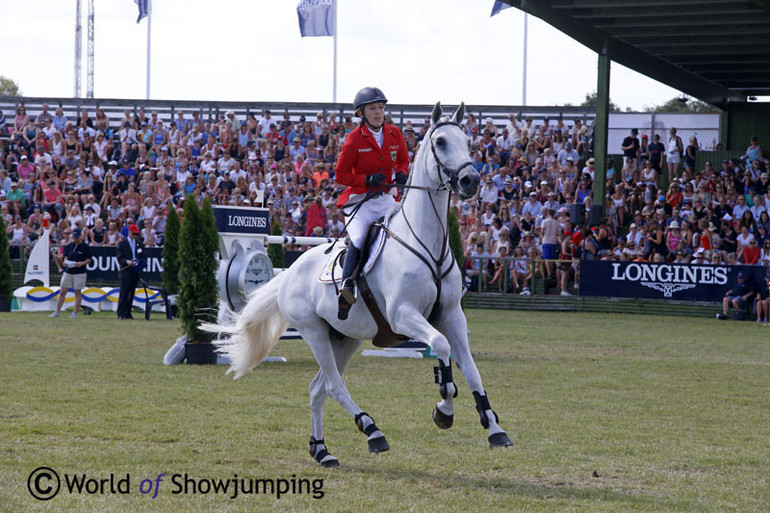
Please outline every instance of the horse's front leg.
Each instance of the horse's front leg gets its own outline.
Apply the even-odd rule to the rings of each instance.
[[[401,305],[392,313],[398,317],[390,317],[394,321],[392,325],[398,326],[398,331],[411,338],[426,343],[437,356],[440,364],[434,368],[435,381],[439,386],[439,391],[442,398],[441,402],[437,403],[432,413],[433,419],[437,426],[445,430],[452,426],[454,411],[453,400],[457,395],[457,389],[453,380],[450,357],[450,347],[446,337],[439,331],[429,324],[423,316],[416,310],[405,305]]]
[[[465,316],[459,304],[442,314],[437,324],[438,329],[445,333],[451,349],[452,356],[461,370],[473,394],[481,425],[488,430],[488,441],[491,447],[500,447],[511,446],[512,442],[507,434],[499,425],[498,417],[491,407],[487,396],[484,390],[481,378],[469,348],[469,333]]]

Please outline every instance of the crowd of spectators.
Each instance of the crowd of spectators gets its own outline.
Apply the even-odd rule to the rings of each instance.
[[[503,126],[488,118],[479,123],[469,112],[463,126],[469,138],[473,165],[482,175],[482,186],[475,198],[463,202],[453,195],[450,203],[459,220],[465,255],[467,281],[473,290],[508,290],[527,294],[532,276],[552,280],[565,296],[578,268],[576,258],[701,263],[770,263],[770,183],[765,156],[755,137],[742,157],[696,169],[697,141],[693,136],[685,146],[673,127],[668,134],[641,134],[634,128],[618,150],[624,155],[620,166],[607,159],[605,215],[595,227],[588,224],[596,169],[582,121],[517,119],[513,113]],[[13,245],[34,242],[50,224],[52,243],[64,243],[74,228],[81,228],[89,245],[116,245],[132,222],[140,226],[146,247],[162,246],[169,203],[181,208],[181,200],[190,194],[218,205],[267,207],[285,235],[338,236],[345,226],[335,200],[343,189],[334,182],[334,166],[347,134],[356,126],[350,115],[338,120],[334,113],[293,120],[288,112],[274,117],[269,109],[240,118],[229,110],[218,121],[203,121],[199,112],[176,111],[174,119],[163,119],[155,112],[126,110],[120,119],[110,119],[103,109],[81,111],[77,119],[68,119],[59,108],[53,112],[44,104],[41,112],[29,113],[20,105],[12,118],[0,114],[0,134],[9,138],[7,144],[0,144],[0,205]],[[429,126],[428,121],[402,126],[410,156],[414,157]],[[577,203],[586,206],[580,223],[571,224],[570,206]]]
[[[486,120],[481,129],[469,118],[469,138],[479,143],[472,146],[474,164],[481,172],[484,185],[477,200],[462,202],[452,198],[459,214],[466,258],[466,280],[471,290],[506,291],[529,294],[531,278],[542,278],[563,295],[570,295],[569,284],[579,276],[578,259],[706,264],[759,264],[770,267],[770,179],[767,160],[757,137],[752,137],[745,153],[715,165],[706,161],[701,170],[695,165],[699,144],[693,136],[685,146],[674,127],[665,134],[641,134],[634,128],[619,147],[622,157],[617,164],[612,158],[607,160],[602,218],[590,225],[596,162],[586,152],[585,129],[579,121],[567,127],[560,119],[552,126],[548,119],[537,127],[528,119],[521,123],[512,115],[506,127],[499,129]],[[571,211],[574,204],[584,205],[575,214]]]

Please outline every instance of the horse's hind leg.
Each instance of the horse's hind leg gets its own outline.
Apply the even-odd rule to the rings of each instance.
[[[323,411],[327,396],[323,373],[320,369],[309,385],[310,393],[311,421],[310,455],[324,467],[339,467],[339,460],[330,454],[323,438]],[[361,340],[346,338],[340,341],[331,342],[338,372],[343,374],[356,350],[361,346]]]
[[[448,312],[439,319],[438,328],[447,335],[447,339],[450,345],[452,356],[461,370],[474,396],[481,425],[489,431],[488,440],[491,447],[501,447],[513,445],[511,440],[503,429],[498,424],[499,420],[496,414],[491,408],[489,401],[484,390],[481,378],[469,348],[469,334],[465,317],[459,308],[455,311]]]
[[[361,410],[353,400],[342,378],[336,362],[333,346],[328,333],[328,325],[318,318],[316,321],[307,322],[303,327],[296,326],[310,347],[320,367],[326,392],[353,416],[357,426],[368,438],[369,452],[384,452],[390,448],[384,435],[375,424],[371,416]]]

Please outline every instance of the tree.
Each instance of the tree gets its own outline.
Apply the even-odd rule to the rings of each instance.
[[[465,260],[463,248],[460,231],[460,225],[454,210],[450,210],[448,220],[448,228],[449,244],[450,248],[454,254],[458,266],[461,272],[464,274],[465,264]]]
[[[662,105],[658,106],[648,107],[645,109],[649,112],[684,113],[691,113],[714,112],[718,111],[717,108],[709,104],[696,99],[687,99],[687,101],[681,101],[687,97],[676,97],[671,99]]]
[[[13,271],[10,258],[9,249],[9,243],[6,225],[1,215],[0,217],[0,300],[6,300],[9,304],[12,298],[13,288]]]
[[[578,107],[583,107],[596,108],[598,103],[598,95],[596,91],[585,94],[585,100]],[[620,111],[620,108],[609,99],[609,110],[615,112]]]
[[[217,265],[216,250],[218,246],[213,210],[208,199],[205,200],[203,210],[198,205],[194,196],[190,194],[184,202],[184,221],[181,226],[179,247],[180,277],[179,314],[182,321],[182,327],[189,343],[209,342],[214,338],[214,334],[200,330],[198,325],[202,321],[216,322],[217,300],[217,290],[216,275]],[[210,226],[214,226],[213,233]]]
[[[285,264],[284,259],[285,255],[283,247],[281,244],[270,244],[268,247],[268,255],[272,263],[274,268],[284,268]],[[277,215],[272,222],[271,235],[282,236],[282,231],[281,226]]]
[[[4,76],[0,75],[0,96],[7,96],[12,97],[21,96],[22,94],[19,90],[19,86],[15,81]]]
[[[162,275],[163,285],[168,294],[177,294],[179,291],[179,273],[180,269],[179,252],[180,219],[172,202],[169,202],[169,210],[167,216],[165,234],[162,253],[163,263],[163,268]]]

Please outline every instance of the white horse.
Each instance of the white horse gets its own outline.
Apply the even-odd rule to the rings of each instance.
[[[488,430],[488,441],[491,447],[512,446],[510,438],[500,426],[483,389],[481,378],[469,349],[469,334],[466,318],[460,304],[462,289],[461,274],[447,244],[447,217],[450,189],[457,191],[461,198],[470,198],[478,190],[479,174],[471,165],[468,140],[459,125],[466,109],[462,104],[451,117],[442,118],[442,108],[437,102],[432,114],[432,125],[421,145],[407,186],[408,192],[390,220],[387,240],[377,261],[366,276],[379,309],[395,332],[428,344],[440,361],[434,371],[442,399],[433,410],[433,420],[441,428],[451,428],[454,412],[453,399],[458,393],[452,378],[450,356],[456,361],[473,393],[482,426]],[[231,339],[218,342],[220,352],[227,354],[232,362],[229,371],[239,378],[265,358],[288,325],[295,327],[312,350],[321,369],[310,384],[311,427],[310,454],[323,466],[339,466],[339,461],[329,453],[323,438],[323,409],[327,396],[331,396],[353,416],[359,429],[367,435],[370,453],[389,450],[388,442],[371,417],[354,402],[341,376],[362,340],[373,340],[379,329],[363,300],[359,300],[352,307],[346,320],[337,320],[338,304],[335,287],[317,281],[329,257],[324,253],[329,244],[308,250],[290,267],[255,292],[232,326],[208,326],[204,328],[231,334]]]

